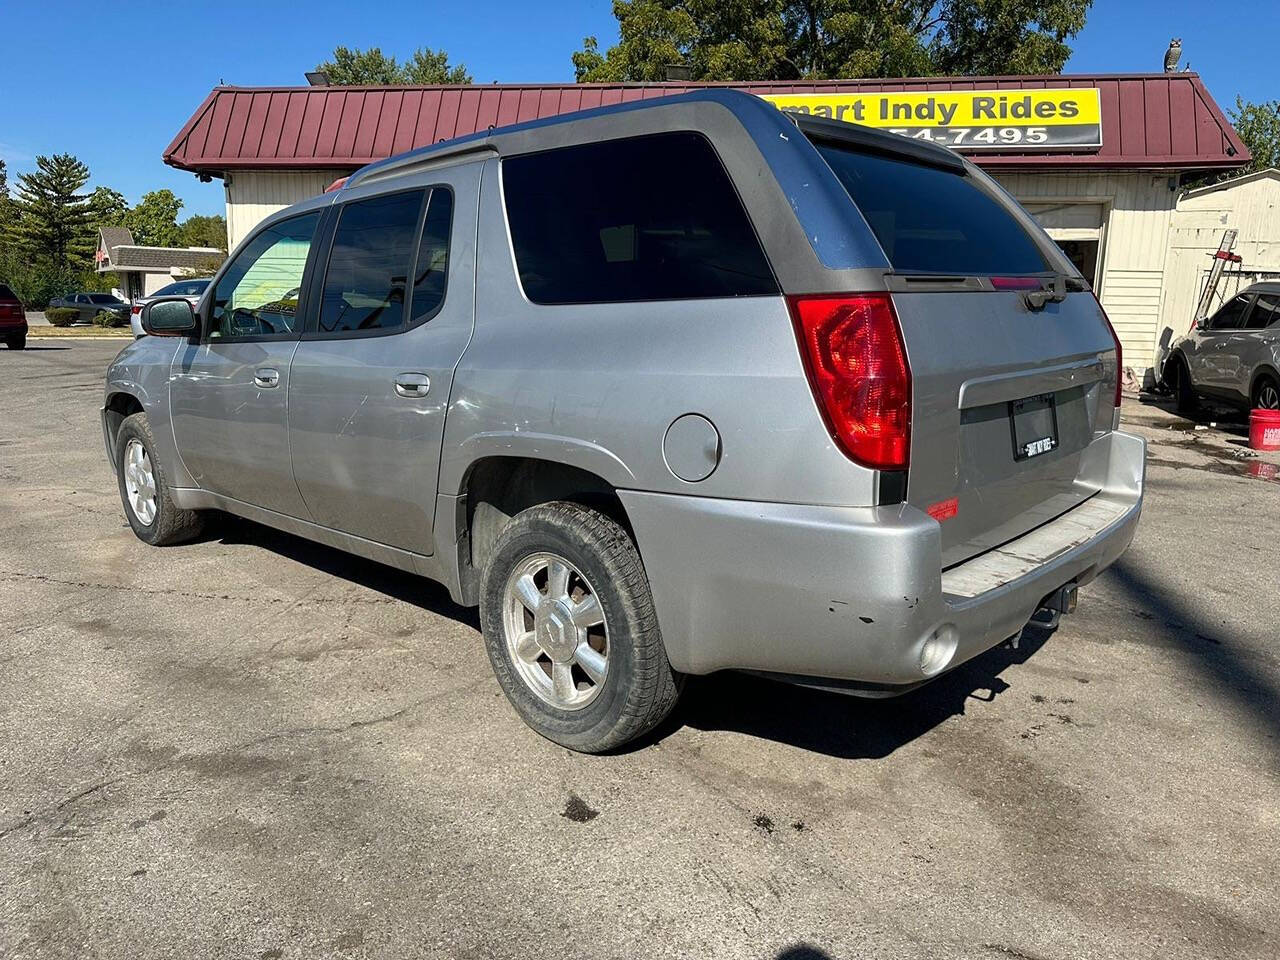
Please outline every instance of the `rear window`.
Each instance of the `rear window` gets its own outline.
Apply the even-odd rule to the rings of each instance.
[[[122,302],[113,296],[106,294],[91,294],[88,298],[89,302],[96,304],[113,304]]]
[[[167,296],[197,296],[203,293],[210,280],[195,280],[193,281],[179,281],[166,286],[157,291],[152,295],[156,297]]]
[[[855,151],[823,142],[814,143],[865,218],[896,271],[969,276],[1034,274],[1050,269],[1031,237],[1003,205],[962,174],[912,162],[902,158]]]
[[[14,300],[18,299],[10,287],[4,284],[0,284],[0,299],[7,300]]]
[[[778,288],[756,235],[730,180],[709,142],[696,132],[678,132],[580,145],[503,160],[504,193],[517,268],[526,297],[541,304],[619,302],[734,297],[777,293]]]

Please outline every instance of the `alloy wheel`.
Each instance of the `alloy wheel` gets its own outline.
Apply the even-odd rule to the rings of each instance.
[[[157,512],[157,493],[155,477],[150,458],[146,449],[138,439],[130,439],[126,446],[124,456],[124,475],[126,491],[130,508],[139,522],[148,527],[154,520]]]
[[[609,637],[604,612],[596,591],[578,569],[558,555],[542,552],[527,557],[514,568],[506,584],[503,601],[504,639],[510,658],[523,682],[541,700],[561,710],[579,710],[591,703],[600,693],[609,669]]]

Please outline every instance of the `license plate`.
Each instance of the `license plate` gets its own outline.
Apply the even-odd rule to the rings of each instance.
[[[1046,394],[1010,402],[1010,417],[1015,461],[1021,461],[1050,452],[1058,446],[1058,438],[1055,397],[1051,394]]]

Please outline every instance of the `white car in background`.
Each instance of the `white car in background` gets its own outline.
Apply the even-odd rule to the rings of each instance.
[[[130,322],[135,339],[145,335],[140,320],[143,307],[154,299],[164,297],[186,297],[194,308],[213,278],[198,278],[176,281],[154,292],[151,296],[134,300],[131,305]]]

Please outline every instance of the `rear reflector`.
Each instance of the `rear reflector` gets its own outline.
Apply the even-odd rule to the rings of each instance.
[[[1122,400],[1123,360],[1121,342],[1115,330],[1095,293],[1094,299],[1112,337],[1115,347],[1115,370],[1114,407],[1119,408]]]
[[[827,295],[789,296],[787,300],[812,389],[829,431],[845,454],[856,462],[873,469],[900,470],[908,466],[911,411],[911,381],[899,325],[888,293],[839,296]]]

